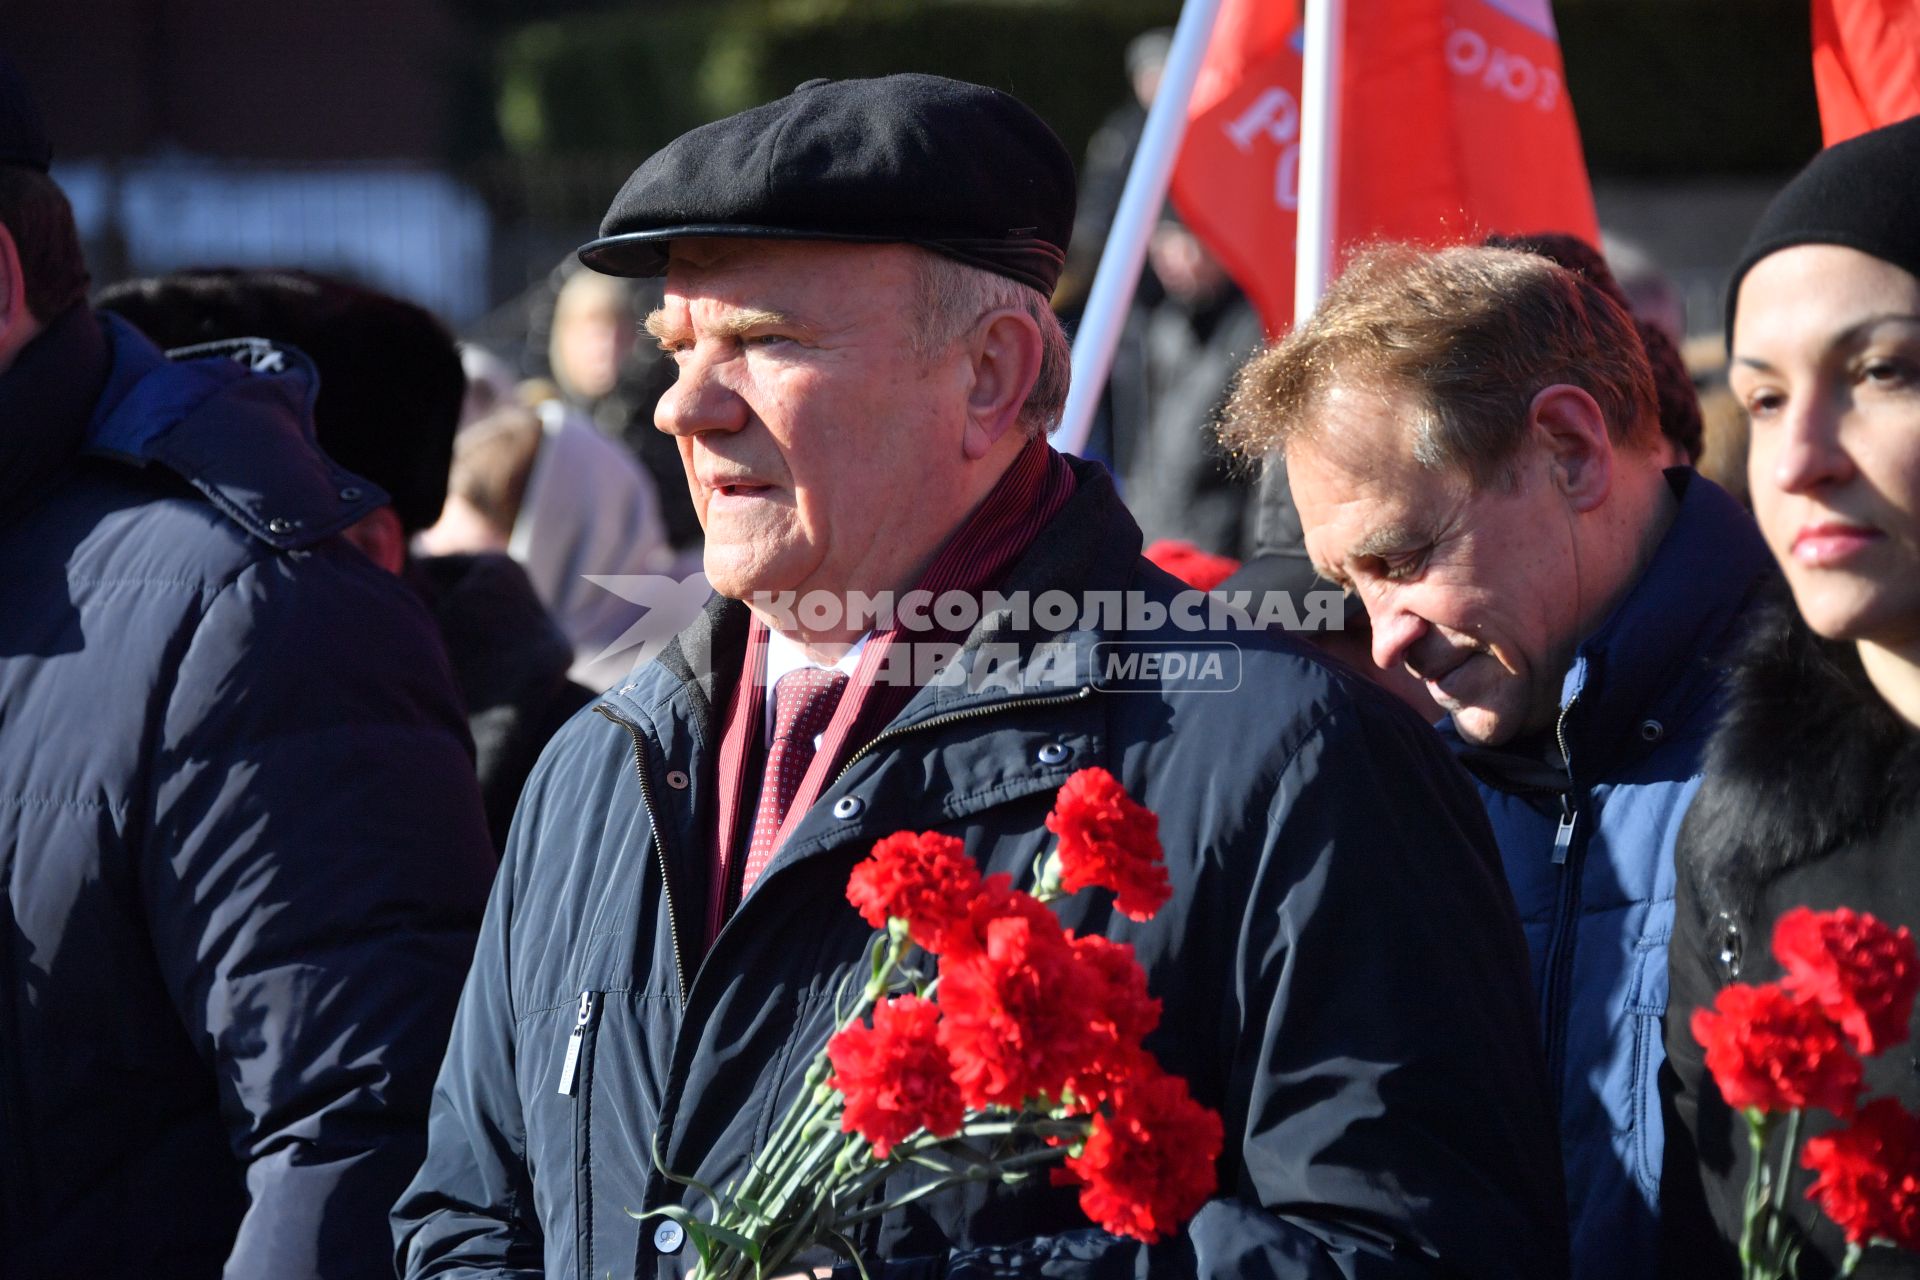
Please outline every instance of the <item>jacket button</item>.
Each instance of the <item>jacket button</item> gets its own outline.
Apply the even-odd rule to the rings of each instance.
[[[359,500],[363,495],[363,490],[355,486],[349,486],[339,491],[339,497],[342,501],[351,502]]]
[[[1658,742],[1664,735],[1664,726],[1657,720],[1649,719],[1642,722],[1639,727],[1639,733],[1642,739],[1649,743]]]
[[[271,533],[284,535],[292,531],[295,526],[293,521],[285,518],[273,518],[268,523],[268,529]]]
[[[685,790],[690,784],[690,778],[686,772],[678,770],[672,770],[665,775],[665,781],[670,788],[677,790]]]
[[[832,813],[835,818],[843,820],[851,820],[857,818],[863,811],[865,806],[862,800],[854,796],[844,796],[835,803]]]
[[[654,1246],[660,1253],[669,1254],[677,1252],[685,1241],[685,1231],[679,1223],[669,1220],[660,1222],[652,1236]]]
[[[1043,745],[1037,752],[1037,760],[1044,765],[1053,766],[1065,762],[1072,754],[1071,749],[1060,743],[1054,742]]]

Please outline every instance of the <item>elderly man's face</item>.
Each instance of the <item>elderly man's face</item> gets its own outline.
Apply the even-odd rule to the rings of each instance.
[[[1361,594],[1373,628],[1373,658],[1383,670],[1401,666],[1417,677],[1467,740],[1493,746],[1553,724],[1564,674],[1580,638],[1580,583],[1572,522],[1562,495],[1551,481],[1546,450],[1528,445],[1516,462],[1520,480],[1512,490],[1474,488],[1468,475],[1425,468],[1412,457],[1412,417],[1406,399],[1337,387],[1327,399],[1316,436],[1287,449],[1288,472],[1311,556],[1323,575]]]
[[[966,397],[962,356],[924,359],[912,349],[917,294],[914,250],[904,247],[745,240],[690,240],[673,245],[663,306],[647,323],[678,366],[678,379],[655,408],[656,427],[677,437],[695,505],[706,535],[705,568],[716,589],[736,599],[763,592],[905,590],[974,500],[960,481]]]

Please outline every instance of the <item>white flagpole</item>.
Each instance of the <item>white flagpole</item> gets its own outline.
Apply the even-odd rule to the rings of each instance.
[[[1301,117],[1301,142],[1297,216],[1295,324],[1305,320],[1316,307],[1331,276],[1335,248],[1341,99],[1340,91],[1346,0],[1305,0]]]
[[[1060,423],[1052,435],[1052,445],[1063,453],[1079,454],[1085,447],[1097,405],[1111,371],[1115,352],[1144,261],[1147,244],[1162,205],[1187,120],[1188,105],[1222,0],[1185,0],[1144,129],[1098,267],[1073,347],[1070,390]]]

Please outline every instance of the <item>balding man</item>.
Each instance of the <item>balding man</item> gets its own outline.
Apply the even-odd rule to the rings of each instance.
[[[1534,253],[1466,246],[1433,253],[1387,246],[1359,259],[1335,284],[1312,317],[1248,369],[1236,394],[1231,432],[1249,449],[1281,450],[1314,565],[1361,597],[1371,621],[1374,661],[1416,676],[1451,719],[1445,734],[1480,782],[1532,952],[1544,1044],[1560,1110],[1577,1277],[1653,1275],[1662,1141],[1657,1079],[1674,903],[1673,840],[1700,778],[1702,752],[1718,706],[1724,656],[1771,567],[1753,522],[1723,491],[1684,467],[1670,468],[1650,368],[1631,319],[1602,287]]]
[[[854,1240],[876,1276],[1558,1276],[1565,1268],[1559,1176],[1519,937],[1475,797],[1424,726],[1368,684],[1333,673],[1288,639],[1242,632],[1231,679],[1113,681],[1099,656],[1116,641],[1179,657],[1197,640],[1166,620],[1180,585],[1140,559],[1140,536],[1103,471],[1056,455],[1044,441],[1067,387],[1067,345],[1048,307],[1072,216],[1072,167],[1045,124],[1004,93],[926,76],[805,85],[790,97],[689,133],[641,166],[582,258],[597,270],[666,276],[665,303],[647,324],[678,368],[655,422],[676,439],[703,526],[714,599],[700,622],[560,734],[528,785],[442,1080],[427,1165],[395,1215],[406,1274],[684,1275],[694,1253],[678,1224],[629,1217],[695,1196],[654,1166],[721,1188],[742,1173],[834,1026],[834,991],[861,965],[870,930],[844,899],[849,869],[879,838],[901,829],[950,832],[983,869],[1029,883],[1053,794],[1075,769],[1102,765],[1159,815],[1173,898],[1151,922],[1135,924],[1084,894],[1060,905],[1067,925],[1130,942],[1166,1012],[1148,1046],[1226,1121],[1219,1192],[1177,1236],[1152,1247],[1101,1233],[1046,1179],[944,1192],[862,1226]],[[1054,658],[1029,680],[975,679],[990,652]],[[848,605],[855,597],[901,600],[889,622]]]

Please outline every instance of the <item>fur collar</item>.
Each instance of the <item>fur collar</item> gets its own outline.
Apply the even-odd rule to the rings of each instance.
[[[1821,640],[1804,625],[1783,590],[1779,597],[1753,613],[1753,628],[1734,669],[1726,715],[1709,748],[1705,783],[1687,819],[1683,842],[1701,886],[1714,886],[1717,908],[1749,915],[1765,888],[1783,873],[1875,835],[1920,800],[1920,738],[1878,695],[1863,672],[1854,645]]]

